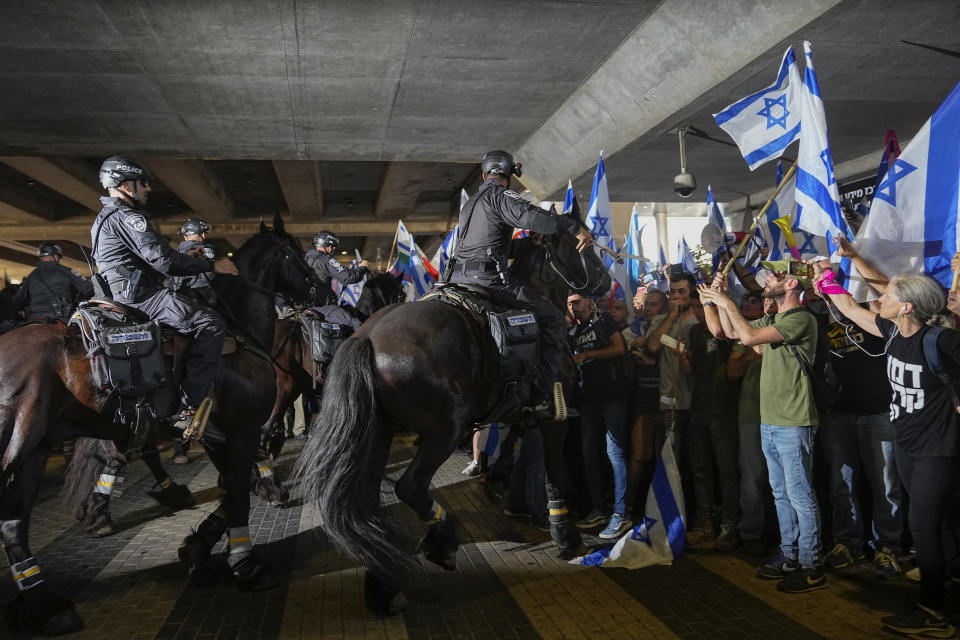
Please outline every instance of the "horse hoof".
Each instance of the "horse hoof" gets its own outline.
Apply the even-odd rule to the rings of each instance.
[[[74,633],[84,628],[84,621],[75,611],[72,606],[52,613],[43,623],[43,634],[48,636],[59,635]]]
[[[186,486],[174,483],[171,483],[169,486],[159,491],[147,491],[148,495],[162,504],[167,507],[176,510],[192,507],[196,504],[196,500],[190,491]]]
[[[278,585],[279,581],[269,567],[258,560],[254,556],[250,555],[239,563],[233,567],[233,571],[238,588],[245,591],[261,591],[271,589]]]
[[[455,571],[457,567],[456,553],[447,553],[436,551],[432,551],[425,554],[426,559],[435,564],[448,571]]]
[[[557,549],[556,558],[568,561],[572,559],[577,556],[576,550],[572,548],[564,548],[562,547]]]
[[[210,554],[210,550],[204,542],[195,534],[191,534],[185,538],[178,550],[178,559],[187,567],[188,575],[192,576],[197,570],[201,566],[206,562]]]
[[[392,590],[385,587],[379,579],[367,571],[364,578],[364,597],[367,607],[373,612],[386,617],[394,617],[400,614],[407,603],[407,599],[401,590]]]
[[[90,536],[99,538],[100,537],[104,537],[112,535],[115,531],[115,529],[112,522],[108,522],[101,526],[89,529],[88,532]]]
[[[39,594],[30,601],[21,593],[7,605],[5,613],[7,626],[17,632],[33,635],[59,635],[71,633],[81,630],[84,626],[84,622],[74,609],[72,602],[60,596],[48,592],[44,594]]]

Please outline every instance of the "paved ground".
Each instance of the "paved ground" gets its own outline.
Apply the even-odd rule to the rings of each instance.
[[[173,514],[145,496],[153,481],[139,461],[128,468],[123,494],[112,502],[118,533],[105,539],[87,539],[72,522],[58,498],[63,466],[52,460],[46,485],[33,515],[32,545],[47,578],[73,598],[88,627],[70,638],[183,640],[303,638],[477,638],[775,638],[779,640],[817,638],[852,639],[886,637],[877,622],[881,616],[913,602],[918,588],[902,580],[886,583],[874,579],[868,566],[831,573],[829,589],[791,597],[777,592],[774,583],[754,578],[755,559],[738,554],[719,554],[705,548],[690,547],[675,565],[633,570],[576,567],[555,559],[548,534],[503,516],[487,501],[479,479],[467,479],[459,473],[468,459],[456,453],[435,477],[435,497],[462,522],[458,571],[447,572],[425,563],[407,591],[410,602],[400,617],[383,620],[362,607],[360,570],[327,545],[309,505],[276,509],[254,498],[250,530],[261,554],[284,578],[278,589],[254,594],[241,593],[228,581],[201,589],[189,586],[175,554],[181,540],[217,503],[216,473],[206,457],[192,452],[190,465],[167,465],[175,479],[194,490],[199,506]],[[398,439],[384,485],[387,506],[402,530],[419,536],[422,527],[409,509],[396,503],[391,487],[412,451],[408,440]],[[279,470],[282,478],[299,448],[294,443],[281,460]],[[7,601],[16,593],[12,581],[4,579],[0,599]]]

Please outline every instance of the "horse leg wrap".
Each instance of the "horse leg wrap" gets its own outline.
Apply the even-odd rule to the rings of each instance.
[[[229,530],[228,544],[229,550],[228,559],[228,563],[232,566],[245,556],[250,554],[253,548],[248,527],[231,527]]]
[[[108,496],[113,495],[119,496],[122,492],[116,487],[124,481],[123,476],[101,473],[94,489],[94,492]]]
[[[35,558],[31,557],[20,562],[12,564],[10,568],[13,578],[17,586],[20,591],[26,591],[44,582],[40,574],[40,568]]]
[[[548,509],[551,538],[559,548],[561,557],[565,557],[568,555],[572,558],[581,541],[579,533],[571,527],[568,518],[568,511],[564,500],[548,500]]]
[[[435,501],[433,501],[430,511],[424,522],[429,526],[434,526],[447,520],[447,513],[439,503]]]
[[[428,529],[420,545],[424,552],[426,558],[430,561],[447,570],[456,570],[456,554],[459,545],[455,534],[455,522],[452,517],[448,517],[446,513],[435,501],[432,510],[434,518],[428,522]]]
[[[274,475],[273,469],[273,465],[269,459],[263,459],[256,462],[258,474],[260,478],[268,478]]]
[[[173,483],[172,479],[169,475],[162,481],[157,483],[157,486],[161,492],[162,491],[170,487]]]

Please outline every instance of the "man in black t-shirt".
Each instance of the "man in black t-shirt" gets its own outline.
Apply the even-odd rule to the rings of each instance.
[[[862,509],[859,503],[857,482],[862,475],[869,484],[872,503],[874,566],[876,577],[892,580],[902,572],[894,554],[901,543],[902,523],[900,484],[893,452],[894,429],[889,417],[890,391],[883,354],[886,341],[853,325],[848,329],[835,320],[827,331],[832,360],[843,391],[836,403],[822,418],[819,440],[830,469],[830,496],[834,545],[825,558],[826,565],[835,568],[851,566],[858,559],[864,557]]]
[[[580,367],[581,389],[580,419],[585,477],[591,504],[589,512],[577,525],[581,529],[588,529],[609,521],[608,526],[598,535],[608,539],[618,538],[633,525],[627,517],[625,500],[627,472],[625,457],[628,440],[626,409],[626,395],[629,383],[626,375],[625,344],[609,313],[597,311],[591,301],[576,292],[568,297],[568,308],[574,319],[570,340],[574,353],[574,361]],[[614,483],[614,512],[608,519],[602,511],[603,499],[597,442],[605,431],[607,454],[613,469]]]

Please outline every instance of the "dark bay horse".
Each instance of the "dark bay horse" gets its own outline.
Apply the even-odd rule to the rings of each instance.
[[[301,480],[304,498],[317,503],[325,532],[336,545],[367,568],[364,587],[366,604],[379,614],[397,614],[401,605],[403,576],[412,559],[388,534],[390,528],[379,516],[381,482],[394,433],[401,428],[418,432],[421,440],[413,460],[396,485],[396,495],[412,508],[428,527],[421,545],[427,559],[445,568],[454,570],[458,545],[452,515],[429,495],[430,480],[464,435],[479,422],[491,422],[497,388],[484,374],[484,339],[479,323],[464,310],[435,300],[386,307],[371,318],[340,348],[332,363],[321,407],[295,473]],[[535,252],[542,264],[530,265],[538,281],[560,308],[565,308],[566,293],[571,287],[590,295],[608,289],[610,280],[600,259],[593,249],[578,254],[573,236],[560,234],[544,238],[543,251]],[[565,503],[565,473],[562,460],[562,424],[550,421],[542,427],[547,466],[552,536],[562,555],[570,557],[580,544],[579,534],[568,524]],[[566,363],[572,375],[572,359]]]
[[[7,609],[8,622],[18,629],[50,635],[75,631],[84,626],[69,599],[57,595],[44,579],[28,541],[31,508],[42,483],[45,463],[52,447],[63,439],[76,436],[126,441],[129,428],[114,423],[114,397],[96,390],[77,327],[37,325],[20,328],[0,338],[0,536],[21,593]],[[231,565],[240,585],[255,589],[276,584],[268,568],[255,558],[246,530],[249,514],[249,471],[256,453],[259,430],[271,412],[276,395],[274,364],[257,349],[245,348],[224,357],[215,382],[215,408],[211,420],[225,436],[225,443],[206,446],[208,455],[226,480],[227,492],[219,509],[206,518],[181,547],[179,557],[193,569],[201,566],[223,534],[230,530]],[[236,252],[234,260],[242,277],[217,277],[214,282],[217,293],[231,310],[230,329],[253,345],[272,345],[275,324],[274,295],[304,296],[310,272],[294,239],[285,233],[279,216],[272,231],[261,225],[261,231]],[[178,399],[172,385],[155,393],[151,400],[157,416],[171,415]]]

